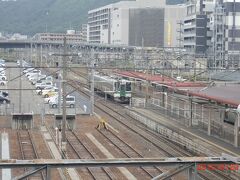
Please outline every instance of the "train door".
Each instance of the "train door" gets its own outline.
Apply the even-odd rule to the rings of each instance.
[[[126,84],[120,84],[120,97],[125,97],[126,95]]]

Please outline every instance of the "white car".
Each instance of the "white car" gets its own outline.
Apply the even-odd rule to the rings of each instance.
[[[42,83],[38,83],[35,85],[36,89],[44,89],[46,87],[53,86],[53,83],[51,82],[44,82]]]
[[[7,81],[4,81],[0,80],[0,84],[1,86],[5,86],[7,83]]]
[[[0,76],[6,76],[5,73],[4,69],[3,71],[0,71]]]
[[[50,82],[52,81],[52,77],[50,76],[45,77],[47,76],[45,75],[41,75],[40,78],[39,78],[32,80],[32,84],[35,85],[36,85],[36,83]]]
[[[46,77],[46,75],[36,74],[30,74],[32,75],[28,76],[29,81],[32,81],[30,82],[35,81]]]
[[[0,75],[0,80],[4,80],[3,81],[7,80],[7,77],[4,75]]]
[[[54,87],[50,85],[49,85],[45,87],[40,89],[36,89],[36,91],[38,95],[42,95],[44,93],[45,95],[45,93],[50,91],[53,90]]]
[[[75,96],[67,96],[66,99],[66,107],[74,108],[75,106]],[[58,102],[58,96],[56,96],[56,98],[51,99],[49,102],[49,106],[52,108],[57,108],[59,103]],[[61,106],[63,102],[63,99],[61,99]]]
[[[51,101],[53,101],[58,97],[57,93],[55,96],[51,96],[51,97],[44,98],[44,103],[47,104]]]
[[[29,72],[34,70],[34,68],[27,68],[23,70],[24,75],[25,74]]]
[[[41,74],[41,71],[36,69],[35,69],[32,71],[28,72],[25,74],[27,77],[32,75],[35,74]]]

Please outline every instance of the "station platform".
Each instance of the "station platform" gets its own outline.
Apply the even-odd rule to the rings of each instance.
[[[187,127],[179,123],[171,117],[165,117],[158,114],[148,109],[138,108],[131,108],[131,111],[134,112],[139,115],[146,118],[146,119],[150,119],[156,121],[162,126],[175,132],[183,136],[204,147],[210,152],[211,152],[211,155],[215,155],[218,156],[223,154],[221,153],[226,153],[235,156],[240,156],[240,149],[235,147],[232,145],[219,139],[212,136],[208,136],[206,133],[195,128]]]

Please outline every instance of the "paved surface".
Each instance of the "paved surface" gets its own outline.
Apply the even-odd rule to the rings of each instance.
[[[58,148],[54,142],[54,141],[51,137],[51,136],[45,127],[41,127],[41,131],[44,137],[48,137],[46,139],[46,143],[50,150],[54,159],[62,159],[61,155],[58,149]],[[71,179],[77,180],[80,179],[78,174],[75,169],[76,168],[66,168]]]
[[[1,89],[8,89],[9,95],[10,101],[11,99],[11,104],[5,105],[6,104],[0,105],[0,114],[5,114],[18,113],[22,112],[23,113],[28,113],[32,112],[34,114],[42,114],[40,115],[49,114],[57,114],[62,113],[57,109],[50,108],[48,104],[44,104],[44,99],[36,93],[34,84],[33,86],[24,75],[20,78],[20,68],[12,68],[17,66],[17,64],[15,63],[7,63],[6,66],[12,67],[7,69],[6,70],[6,74],[9,81],[6,86],[2,86]],[[80,114],[89,113],[90,109],[89,108],[89,100],[85,98],[78,93],[74,92],[69,94],[75,96],[76,101],[75,108],[67,108],[67,114]],[[67,87],[67,93],[71,92],[73,89],[69,87]],[[20,79],[22,83],[22,91],[20,91]],[[85,105],[85,107],[86,111],[83,110]],[[22,96],[21,100],[20,96]]]

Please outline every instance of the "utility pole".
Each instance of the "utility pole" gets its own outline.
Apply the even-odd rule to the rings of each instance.
[[[23,61],[21,57],[20,62],[20,75],[19,90],[19,113],[22,113],[22,70],[23,62],[21,61]]]
[[[64,50],[62,59],[63,71],[62,88],[63,103],[62,110],[63,114],[62,115],[63,122],[62,131],[62,151],[65,152],[66,152],[66,143],[67,145],[66,138],[66,77],[67,73],[66,66],[67,62],[66,64],[66,58],[67,54],[66,53],[67,49],[66,42],[66,37],[64,37]],[[61,106],[61,104],[58,105]]]
[[[66,37],[64,37],[64,45],[63,54],[57,54],[53,53],[52,55],[57,56],[62,56],[62,78],[60,79],[61,76],[60,75],[58,76],[60,80],[60,87],[59,91],[61,91],[61,81],[62,83],[62,95],[63,99],[62,106],[62,132],[61,130],[62,136],[62,144],[61,149],[65,154],[66,152],[66,144],[67,146],[66,137],[66,95],[67,97],[66,89],[66,85],[67,67],[67,61],[66,57],[69,56],[78,56],[78,54],[68,54],[67,52],[67,48]],[[61,93],[59,93],[59,102],[58,106],[61,107]]]
[[[90,82],[91,90],[91,95],[90,99],[91,107],[90,114],[93,115],[94,111],[94,80],[95,68],[94,55],[94,51],[92,48],[91,53],[91,60],[92,62],[90,63],[91,67],[91,78]]]

